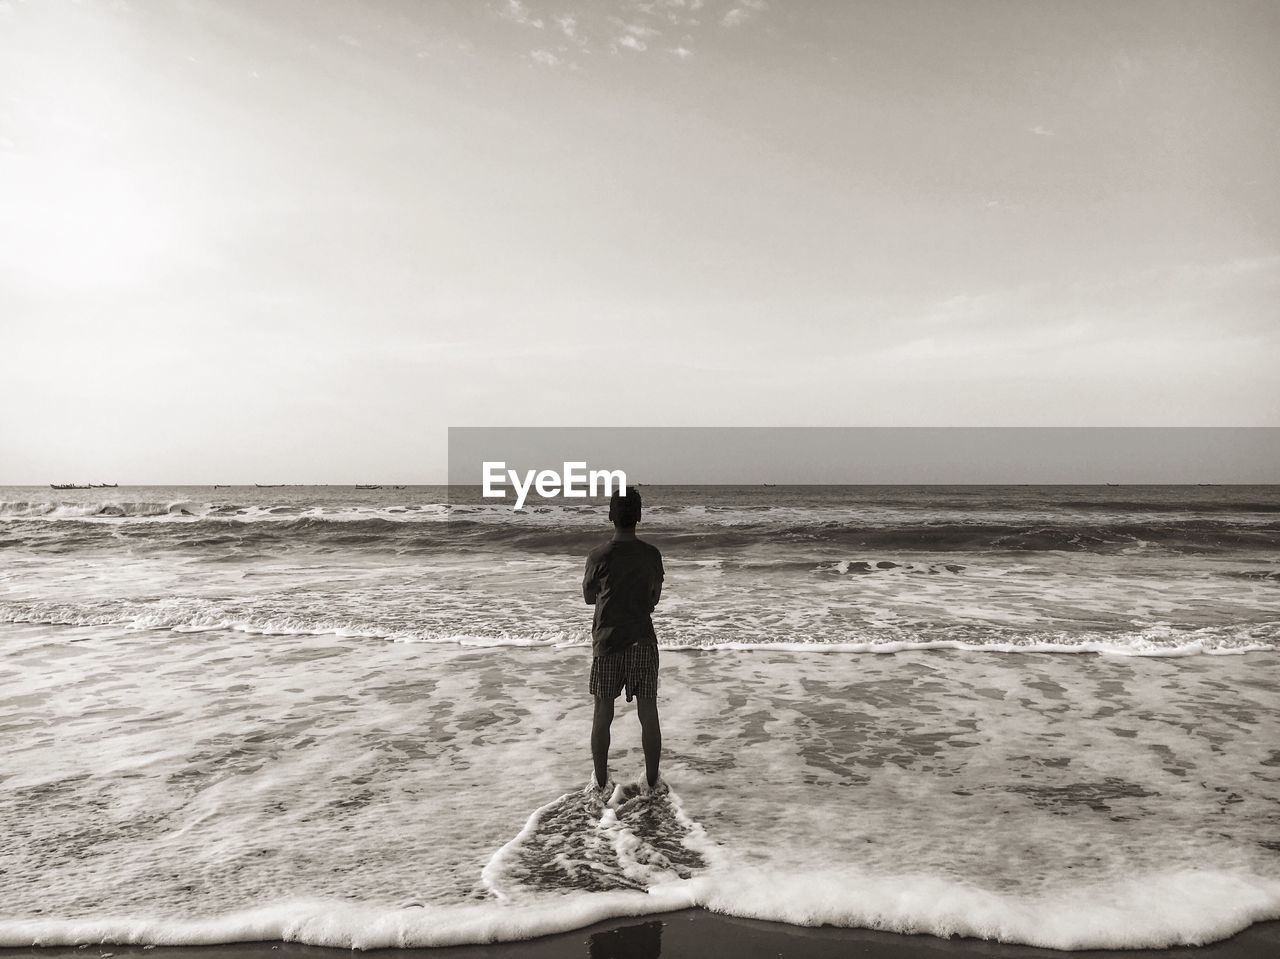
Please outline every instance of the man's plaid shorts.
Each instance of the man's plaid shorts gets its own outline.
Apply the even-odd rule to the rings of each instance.
[[[625,689],[628,703],[636,696],[656,697],[658,684],[658,646],[653,643],[634,643],[621,651],[593,658],[590,680],[590,695],[615,699]]]

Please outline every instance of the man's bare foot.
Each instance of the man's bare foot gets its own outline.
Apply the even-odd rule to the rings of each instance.
[[[609,800],[616,788],[614,783],[610,778],[604,786],[597,785],[594,773],[583,791],[584,795],[590,799],[597,800],[603,804],[607,804]]]

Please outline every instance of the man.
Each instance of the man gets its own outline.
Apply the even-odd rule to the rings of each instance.
[[[658,662],[657,642],[651,615],[660,597],[664,574],[660,550],[636,537],[635,528],[641,516],[641,496],[635,488],[611,496],[609,518],[614,526],[613,539],[589,553],[583,584],[584,602],[595,606],[593,621],[593,660],[589,686],[595,702],[591,744],[594,766],[594,788],[607,796],[610,731],[616,699],[625,687],[628,701],[636,698],[649,790],[657,788],[662,735],[656,703]]]

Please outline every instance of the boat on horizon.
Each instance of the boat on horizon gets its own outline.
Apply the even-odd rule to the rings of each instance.
[[[260,488],[279,488],[284,486],[287,484],[260,484],[254,483],[255,487]]]
[[[87,485],[73,484],[49,484],[52,489],[57,490],[77,490],[93,488],[91,483]]]
[[[117,488],[119,483],[105,484],[94,484],[90,483],[90,488]]]
[[[377,490],[382,489],[382,485],[372,484],[357,484],[355,487],[356,490]]]

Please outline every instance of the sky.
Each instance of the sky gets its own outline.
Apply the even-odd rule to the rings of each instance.
[[[1235,2],[678,0],[236,0],[0,0],[0,483],[429,482],[444,478],[448,426],[1280,426],[1280,66],[1280,4]]]

